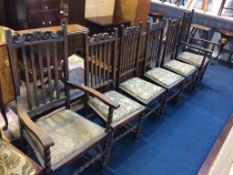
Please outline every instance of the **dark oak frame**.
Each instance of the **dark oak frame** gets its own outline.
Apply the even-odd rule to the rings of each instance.
[[[176,59],[179,52],[179,51],[194,50],[199,53],[195,53],[203,55],[203,59],[200,67],[198,67],[198,70],[196,84],[200,82],[203,78],[206,70],[207,70],[208,65],[212,57],[212,54],[217,43],[216,43],[203,39],[190,36],[190,30],[194,13],[194,10],[190,11],[192,12],[184,12],[184,14],[182,20],[181,29],[179,38],[179,42],[178,42],[176,51],[175,56]],[[204,43],[204,45],[209,46],[212,48],[208,49],[196,46],[190,44],[190,41],[198,41]],[[208,63],[205,64],[207,58],[208,59],[209,59]]]
[[[175,20],[169,19],[168,22],[168,29],[165,43],[163,51],[161,63],[161,67],[163,67],[166,69],[175,73],[178,74],[178,73],[166,68],[164,66],[164,62],[166,57],[168,57],[170,61],[176,59],[175,55],[176,57],[177,46],[180,41],[181,31],[181,20],[180,18]],[[182,90],[180,91],[183,91],[185,89],[190,88],[192,92],[193,91],[196,89],[196,86],[198,82],[198,69],[197,69],[188,76],[186,77],[183,76],[185,79],[181,88]],[[185,64],[187,64],[186,62]]]
[[[147,22],[146,46],[144,62],[143,73],[143,77],[151,82],[161,86],[161,85],[151,79],[145,75],[146,72],[154,68],[158,67],[162,67],[161,52],[164,54],[161,50],[162,50],[164,31],[164,22],[154,23]],[[174,99],[176,103],[179,103],[181,100],[183,89],[183,81],[180,82],[176,84],[175,84],[170,88],[166,88],[166,92],[164,94],[162,100],[161,98],[162,107],[161,105],[160,116],[164,115],[166,103]]]
[[[105,33],[96,34],[89,38],[87,32],[85,38],[85,51],[86,49],[85,56],[85,84],[90,86],[95,89],[101,92],[106,92],[109,90],[117,90],[117,86],[116,82],[117,76],[117,71],[120,71],[117,67],[118,49],[118,40],[119,42],[118,34],[118,30],[115,28],[115,32],[111,34]],[[87,103],[87,106],[94,110],[94,111],[99,117],[103,122],[105,124],[110,127],[109,130],[109,135],[110,137],[108,141],[109,145],[109,153],[111,147],[113,143],[132,132],[135,133],[135,137],[137,138],[141,131],[143,123],[142,118],[144,112],[144,108],[141,109],[133,113],[121,120],[115,123],[111,124],[110,121],[106,123],[99,112],[89,105]],[[110,105],[108,113],[108,117],[112,119],[114,110]],[[123,128],[126,130],[118,135],[117,132],[119,128]],[[137,118],[138,120],[135,124],[129,123]]]
[[[146,107],[147,111],[144,115],[143,120],[152,114],[156,114],[156,119],[160,118],[162,114],[162,111],[164,111],[165,103],[165,94],[163,93],[159,95],[156,95],[152,97],[146,102],[144,102],[137,98],[133,95],[122,88],[119,87],[120,84],[129,79],[135,77],[141,77],[140,74],[140,65],[139,67],[141,49],[142,37],[142,23],[140,23],[139,26],[134,26],[126,27],[122,26],[121,32],[120,45],[120,50],[118,68],[118,75],[117,86],[120,91],[136,101]],[[152,105],[152,102],[155,102],[155,100],[158,100],[159,102],[156,106]]]
[[[38,160],[45,170],[45,174],[53,175],[53,172],[67,164],[71,163],[73,161],[78,159],[83,156],[91,149],[95,148],[104,141],[106,141],[102,150],[99,150],[97,155],[92,158],[83,165],[77,170],[77,174],[83,171],[98,160],[102,161],[102,167],[104,168],[108,162],[109,152],[110,146],[109,148],[108,135],[112,119],[110,114],[108,121],[108,124],[105,129],[106,133],[106,136],[90,144],[85,146],[84,150],[81,154],[78,150],[71,155],[67,157],[54,166],[52,168],[51,161],[50,149],[54,144],[52,138],[32,120],[25,104],[25,100],[20,96],[20,92],[16,92],[16,96],[17,113],[19,117],[20,121],[21,129],[21,135],[23,140],[28,144],[35,154]],[[9,51],[10,55],[11,67],[13,75],[16,75],[18,71],[16,66],[18,54],[16,54],[17,50],[21,49],[25,50],[25,47],[31,47],[45,45],[51,43],[55,44],[62,43],[64,51],[63,64],[62,71],[64,75],[65,95],[66,105],[66,109],[70,109],[70,87],[74,87],[84,91],[86,93],[90,94],[104,102],[106,104],[110,106],[111,110],[120,107],[100,93],[90,88],[83,85],[77,85],[69,81],[68,62],[67,32],[66,26],[62,24],[62,30],[55,33],[50,31],[35,33],[29,33],[21,35],[16,35],[12,36],[11,31],[6,31],[6,36]],[[60,106],[55,104],[59,104],[61,100],[58,94],[60,93],[57,82],[54,90],[57,94],[56,98],[51,96],[51,91],[52,69],[55,73],[53,74],[55,75],[54,80],[59,82],[59,73],[58,66],[56,63],[56,59],[58,59],[56,54],[57,50],[55,48],[54,51],[55,57],[53,62],[53,66],[51,66],[50,55],[48,50],[46,47],[46,55],[48,66],[49,84],[48,92],[50,98],[46,102],[42,101],[36,101],[44,106],[38,108],[45,108],[47,112],[42,114],[40,112],[36,113],[38,116],[38,118],[50,113]],[[41,156],[36,145],[32,141],[29,136],[28,132],[35,137],[42,146],[44,156]],[[27,68],[26,61],[26,56],[24,50],[23,52],[24,64]],[[30,51],[29,58],[33,58],[34,52]],[[29,81],[28,71],[25,71],[25,76]],[[14,76],[14,85],[17,84],[18,79]],[[26,84],[26,88],[29,88],[29,83],[27,80]],[[41,64],[42,56],[39,56],[40,66]],[[43,77],[41,77],[41,82],[43,87]],[[43,72],[41,68],[41,75],[43,76]],[[29,106],[29,112],[30,110],[30,104]],[[43,53],[39,53],[40,55]],[[35,71],[33,74],[35,75]],[[45,89],[41,88],[45,91]]]

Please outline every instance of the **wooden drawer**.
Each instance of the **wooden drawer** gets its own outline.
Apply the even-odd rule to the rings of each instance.
[[[29,28],[33,28],[46,27],[51,26],[60,25],[60,11],[58,10],[52,10],[48,11],[39,11],[30,13],[29,18],[28,17]]]
[[[46,13],[48,12],[44,13],[45,15],[45,19],[48,26],[53,26],[60,25],[61,22],[60,11],[53,11],[55,12]]]
[[[29,28],[37,28],[42,27],[44,26],[45,28],[46,24],[45,18],[43,13],[31,13],[28,17],[28,24]]]
[[[28,1],[27,4],[27,8],[29,12],[32,12],[44,10],[60,10],[60,5],[59,1],[55,0],[50,0],[48,1]]]

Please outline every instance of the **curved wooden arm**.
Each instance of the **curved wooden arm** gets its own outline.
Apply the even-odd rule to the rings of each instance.
[[[46,131],[42,130],[39,126],[34,123],[28,115],[27,111],[22,98],[17,98],[16,102],[17,104],[17,113],[20,118],[20,119],[28,130],[38,139],[43,146],[45,148],[46,148],[50,147],[54,145],[54,143],[52,139],[47,133]]]
[[[83,91],[88,93],[97,98],[107,105],[115,109],[119,108],[121,106],[117,103],[116,103],[113,101],[109,99],[105,96],[96,90],[87,86],[83,85],[82,85],[68,81],[69,82],[66,82],[68,85],[79,89]]]
[[[209,54],[212,54],[214,52],[208,49],[200,48],[196,46],[186,43],[182,41],[180,41],[180,43],[189,47],[192,48],[205,52]]]

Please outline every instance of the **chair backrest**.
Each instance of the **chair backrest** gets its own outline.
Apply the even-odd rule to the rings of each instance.
[[[183,19],[182,17],[182,22],[180,34],[179,39],[180,37],[180,41],[187,42],[189,35],[192,22],[194,11],[193,9],[191,12],[184,12]]]
[[[134,26],[126,27],[126,28],[122,26],[120,45],[120,50],[118,66],[118,84],[138,74],[138,63],[140,55],[140,43],[142,27],[142,23],[141,22],[139,26]]]
[[[89,86],[93,88],[98,89],[104,88],[108,86],[108,85],[113,87],[110,88],[115,88],[116,76],[117,54],[118,50],[117,52],[118,46],[117,48],[118,40],[118,32],[115,28],[115,32],[111,34],[107,33],[102,33],[93,35],[92,37],[88,37],[88,33],[86,33],[85,38],[86,47],[85,50],[86,50],[85,55],[85,85]]]
[[[54,108],[59,102],[64,101],[64,95],[61,97],[61,80],[69,81],[68,69],[67,46],[67,36],[66,27],[67,26],[63,25],[61,30],[55,33],[50,31],[40,32],[27,33],[20,35],[12,35],[10,30],[6,31],[6,38],[9,52],[11,67],[16,95],[17,97],[22,96],[26,93],[29,115],[33,116]],[[25,85],[20,88],[18,75],[19,71],[19,66],[21,71],[23,70]],[[66,91],[65,96],[67,101],[69,101],[69,92],[66,85],[64,85]],[[63,53],[60,55],[61,51]]]
[[[161,49],[163,38],[164,22],[156,23],[152,23],[148,22],[147,25],[146,44],[145,54],[144,59],[144,67],[143,74],[149,69],[153,66],[159,66],[160,60]]]
[[[174,56],[176,49],[177,44],[179,41],[180,24],[181,20],[179,19],[171,20],[170,18],[168,21],[168,26],[166,40],[164,46],[161,62],[161,65],[163,65],[165,61],[165,58],[167,61],[167,59],[169,60],[174,58]]]

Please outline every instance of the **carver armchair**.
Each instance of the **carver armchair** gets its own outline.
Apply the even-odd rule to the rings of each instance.
[[[67,46],[67,36],[66,27],[64,24],[61,30],[55,33],[50,31],[44,32],[29,33],[21,35],[11,35],[11,31],[7,31],[7,41],[11,62],[17,62],[18,55],[22,58],[25,71],[25,87],[20,89],[27,92],[26,99],[18,93],[16,102],[17,104],[17,112],[20,120],[22,137],[26,145],[29,145],[39,162],[41,166],[45,169],[45,173],[50,175],[60,168],[73,161],[85,158],[85,162],[77,168],[77,175],[96,162],[100,161],[103,167],[107,164],[109,147],[108,140],[108,136],[112,119],[110,115],[107,119],[108,125],[102,126],[87,119],[71,109],[69,73],[68,67]],[[105,103],[111,109],[119,108],[119,105],[92,89],[81,85],[76,87]],[[63,68],[59,69],[57,53],[57,44],[62,45],[63,57]],[[32,73],[33,77],[30,81],[27,63],[31,62]],[[61,70],[64,78],[64,91],[61,87],[61,80],[58,75]],[[36,72],[35,59],[38,59],[40,76],[36,76]],[[45,85],[44,64],[48,69],[46,73],[47,77],[47,82]],[[33,50],[40,49],[39,56]],[[43,62],[42,55],[45,55],[46,62]],[[12,71],[18,71],[12,66]],[[18,81],[16,76],[13,81]],[[36,86],[40,82],[40,87]]]

